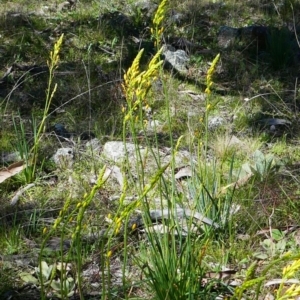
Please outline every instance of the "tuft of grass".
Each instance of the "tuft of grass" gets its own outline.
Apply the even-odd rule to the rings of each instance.
[[[50,53],[50,58],[48,62],[49,74],[48,86],[46,92],[46,99],[42,117],[42,119],[38,125],[37,120],[33,117],[33,146],[31,147],[28,143],[24,126],[20,117],[21,122],[18,129],[18,125],[15,121],[14,124],[15,130],[18,136],[18,142],[17,147],[22,158],[26,164],[26,168],[24,172],[27,184],[34,181],[36,175],[38,160],[38,150],[39,152],[41,138],[46,128],[46,122],[50,108],[52,100],[56,92],[57,88],[57,84],[53,85],[54,73],[58,66],[59,62],[59,55],[63,40],[63,34],[54,45],[54,49]]]

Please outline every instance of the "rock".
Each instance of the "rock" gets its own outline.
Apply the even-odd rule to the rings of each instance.
[[[213,117],[209,117],[208,122],[208,130],[213,131],[218,129],[225,124],[225,122],[224,118],[223,118],[219,116],[215,116]]]
[[[162,54],[164,57],[165,62],[171,66],[171,67],[177,71],[182,74],[187,74],[188,70],[187,65],[189,58],[187,54],[184,50],[174,50],[176,49],[171,46],[167,45],[164,45],[163,48]]]
[[[248,26],[239,28],[235,28],[227,26],[220,26],[218,33],[218,44],[220,48],[226,49],[233,45],[236,40],[243,41],[247,45],[253,44],[258,50],[265,50],[267,45],[268,39],[270,36],[270,28],[264,26],[256,25]]]
[[[100,152],[101,148],[101,143],[99,139],[95,138],[87,142],[85,146],[87,146],[85,147],[93,152]]]
[[[149,120],[148,124],[147,125],[146,131],[146,135],[150,135],[154,133],[160,133],[162,130],[162,126],[161,122],[160,122],[157,120]]]
[[[103,148],[103,150],[102,155],[111,160],[115,162],[121,162],[125,159],[127,155],[131,156],[135,154],[135,145],[132,143],[126,143],[126,148],[125,150],[124,142],[120,141],[109,141],[111,142],[106,142]]]
[[[22,160],[20,153],[17,150],[16,152],[8,153],[2,153],[1,155],[1,159],[2,163],[6,163],[17,162]]]
[[[179,25],[180,24],[182,23],[185,17],[184,14],[174,10],[171,10],[169,19],[169,23],[174,24],[174,23]]]
[[[145,16],[148,18],[152,18],[158,6],[157,4],[152,1],[148,0],[141,0],[136,2],[135,1],[135,5],[136,9],[142,12],[144,16]]]
[[[93,132],[89,131],[86,131],[80,134],[80,139],[83,140],[91,140],[95,138],[95,134]]]
[[[291,122],[289,120],[277,118],[265,118],[258,121],[258,125],[263,129],[267,129],[272,134],[279,136],[283,135],[290,127],[291,126]]]
[[[64,125],[63,125],[59,123],[55,124],[52,128],[52,129],[56,134],[57,136],[65,138],[70,138],[71,136],[71,134],[65,129]]]
[[[60,168],[67,168],[72,166],[74,157],[74,153],[73,148],[59,148],[56,152],[52,158],[56,165]]]
[[[236,39],[239,35],[239,30],[238,28],[234,28],[227,26],[221,26],[219,29],[217,36],[218,42],[219,47],[226,49],[233,45]]]

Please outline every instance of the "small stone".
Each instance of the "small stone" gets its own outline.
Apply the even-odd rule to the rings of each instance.
[[[208,130],[213,131],[218,129],[222,126],[224,125],[225,121],[222,117],[218,116],[213,116],[215,117],[210,117],[208,121]]]
[[[94,152],[99,152],[101,148],[101,143],[99,139],[95,138],[91,140],[86,143],[86,148]]]
[[[56,152],[52,158],[56,165],[61,168],[66,168],[71,167],[73,163],[74,155],[73,148],[59,148]]]

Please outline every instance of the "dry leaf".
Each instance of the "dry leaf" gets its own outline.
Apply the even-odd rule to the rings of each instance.
[[[188,177],[192,177],[192,170],[190,166],[188,166],[181,168],[175,175],[175,179],[179,180],[180,179],[184,179]]]
[[[7,179],[19,173],[24,169],[26,168],[26,164],[24,164],[24,161],[21,161],[14,163],[9,166],[10,167],[0,169],[0,183],[4,182]]]

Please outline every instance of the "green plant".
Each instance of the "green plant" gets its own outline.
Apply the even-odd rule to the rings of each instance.
[[[286,238],[283,232],[282,232],[277,229],[273,229],[272,231],[271,229],[271,237],[263,240],[260,244],[263,249],[263,251],[256,253],[254,253],[254,256],[260,259],[265,259],[277,257],[281,255],[286,252],[286,250],[288,243]]]
[[[256,179],[262,181],[276,173],[282,164],[280,161],[279,161],[271,154],[264,155],[260,150],[257,150],[253,153],[252,158],[252,162],[248,162],[242,165],[240,172],[239,170],[238,178],[242,178],[248,174],[250,174],[254,175]]]
[[[20,226],[16,225],[15,226],[6,232],[5,235],[6,253],[9,254],[14,254],[18,252],[22,247],[21,238],[21,230]]]
[[[194,202],[195,210],[212,220],[219,226],[220,226],[224,232],[231,233],[231,225],[233,211],[232,208],[234,189],[223,189],[222,178],[223,177],[221,171],[217,167],[215,162],[211,171],[206,168],[198,168],[194,173],[192,177],[188,182],[188,188],[190,195]],[[217,232],[210,226],[204,226],[205,231],[207,231],[213,234]],[[229,183],[232,179],[232,167],[229,173]]]
[[[33,275],[27,272],[23,272],[19,275],[23,281],[30,284],[34,284],[38,286],[42,285],[49,289],[51,288],[55,296],[61,299],[67,299],[67,297],[71,297],[74,293],[75,287],[75,279],[71,276],[70,271],[71,269],[69,264],[63,263],[56,263],[52,265],[48,265],[45,261],[41,261],[40,266],[35,268],[35,272]],[[42,282],[40,281],[42,277]]]
[[[82,279],[80,273],[82,269],[82,240],[81,235],[84,227],[83,220],[86,211],[94,198],[96,193],[102,188],[107,178],[105,174],[106,167],[104,166],[99,173],[97,181],[89,193],[86,193],[81,201],[76,204],[75,208],[70,209],[72,203],[71,196],[65,201],[64,205],[50,230],[46,226],[43,230],[43,239],[39,255],[39,270],[41,270],[38,278],[41,289],[41,298],[45,300],[45,290],[47,283],[45,286],[45,276],[43,276],[43,269],[45,265],[43,262],[43,256],[46,252],[46,243],[53,234],[58,231],[60,232],[60,259],[62,263],[64,260],[64,254],[63,243],[67,228],[68,223],[75,219],[75,225],[72,229],[72,246],[68,254],[75,253],[76,267],[77,272],[76,275],[76,283],[79,291],[80,299],[83,299],[82,286]],[[74,281],[68,277],[63,269],[65,264],[61,263],[61,277],[55,281],[52,285],[57,294],[60,286],[60,294],[66,296],[73,291]]]
[[[186,239],[179,235],[177,231],[170,225],[171,229],[162,235],[148,232],[149,245],[140,248],[141,255],[137,261],[147,279],[152,290],[155,291],[155,299],[174,299],[178,300],[193,299],[199,299],[200,296],[204,297],[210,294],[199,284],[204,276],[204,269],[202,265],[201,256],[197,247],[200,245],[193,242],[188,235]],[[202,245],[205,244],[203,240]]]
[[[294,255],[290,252],[286,252],[281,257],[270,262],[264,269],[260,271],[260,275],[256,274],[258,270],[258,265],[255,261],[248,269],[246,273],[246,277],[242,285],[236,288],[233,297],[230,299],[237,300],[242,299],[247,290],[256,286],[255,293],[252,299],[258,300],[263,291],[262,290],[262,284],[266,281],[268,273],[274,268],[281,263],[288,261],[292,261],[292,263],[283,268],[282,273],[282,278],[279,284],[279,287],[276,293],[276,300],[291,299],[296,299],[294,298],[290,298],[300,295],[300,289],[299,284],[293,284],[286,288],[287,280],[293,277],[300,268],[300,263],[299,254]],[[285,290],[283,294],[283,289]]]
[[[33,117],[32,127],[33,133],[33,139],[32,146],[30,146],[26,136],[24,125],[20,116],[20,119],[19,125],[14,121],[15,131],[18,137],[17,142],[17,147],[20,153],[21,157],[25,160],[26,164],[25,174],[26,182],[30,182],[34,181],[37,170],[38,158],[38,150],[39,152],[41,138],[46,126],[46,122],[52,100],[57,89],[57,84],[53,84],[54,77],[54,73],[58,66],[59,62],[59,55],[61,48],[63,40],[63,36],[62,34],[54,45],[54,49],[50,53],[50,58],[48,62],[49,73],[48,86],[46,91],[46,95],[45,104],[43,111],[42,119],[38,125],[37,120]]]

